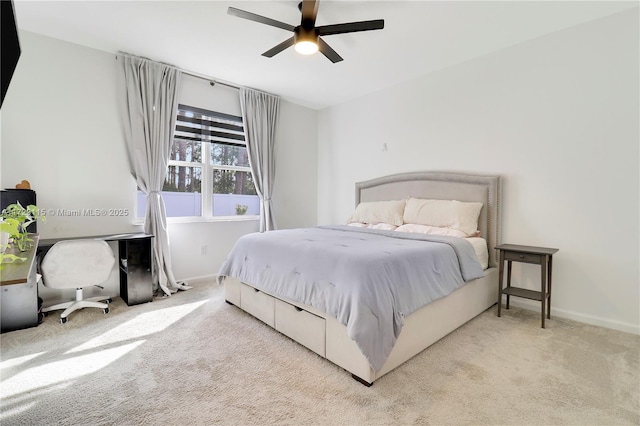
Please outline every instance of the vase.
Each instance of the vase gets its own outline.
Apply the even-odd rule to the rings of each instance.
[[[8,245],[9,238],[9,234],[5,232],[0,232],[0,253],[6,252],[5,251]]]

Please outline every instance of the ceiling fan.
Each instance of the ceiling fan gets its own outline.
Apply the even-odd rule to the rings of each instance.
[[[384,19],[319,26],[315,26],[319,0],[304,0],[297,6],[301,12],[301,25],[295,26],[232,7],[228,7],[228,14],[294,32],[293,36],[262,54],[266,57],[272,57],[293,45],[298,53],[309,55],[319,51],[334,63],[342,61],[342,57],[325,42],[319,36],[384,29]]]

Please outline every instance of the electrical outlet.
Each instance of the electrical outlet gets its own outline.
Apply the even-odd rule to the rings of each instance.
[[[206,255],[207,253],[207,245],[202,245],[200,249],[200,254],[202,255]]]

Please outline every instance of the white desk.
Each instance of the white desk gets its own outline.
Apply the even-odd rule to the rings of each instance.
[[[36,255],[38,246],[39,238],[37,234],[30,234],[30,238],[33,240],[31,249],[26,252],[19,252],[12,248],[7,248],[8,252],[27,259],[22,262],[4,264],[0,272],[0,324],[1,332],[10,331],[37,326],[39,322],[39,305],[37,291]]]

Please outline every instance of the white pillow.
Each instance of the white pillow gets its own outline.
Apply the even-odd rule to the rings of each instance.
[[[364,202],[359,203],[354,213],[348,221],[348,223],[359,222],[369,224],[385,223],[397,226],[403,225],[403,214],[405,206],[405,200],[394,200],[392,201]]]
[[[457,229],[463,232],[468,236],[477,235],[477,223],[483,204],[479,202],[462,202],[454,200],[440,200],[408,198],[406,202],[403,218],[404,223],[426,225],[438,227],[445,227]]]
[[[374,224],[358,222],[353,222],[348,224],[348,226],[367,228],[371,229],[390,230],[392,231],[397,229],[398,227],[395,225],[390,224],[386,223],[380,223]]]
[[[450,236],[462,238],[466,238],[467,234],[462,231],[458,229],[445,227],[438,227],[426,225],[414,224],[404,224],[394,230],[401,232],[416,233],[432,235],[437,235]]]

